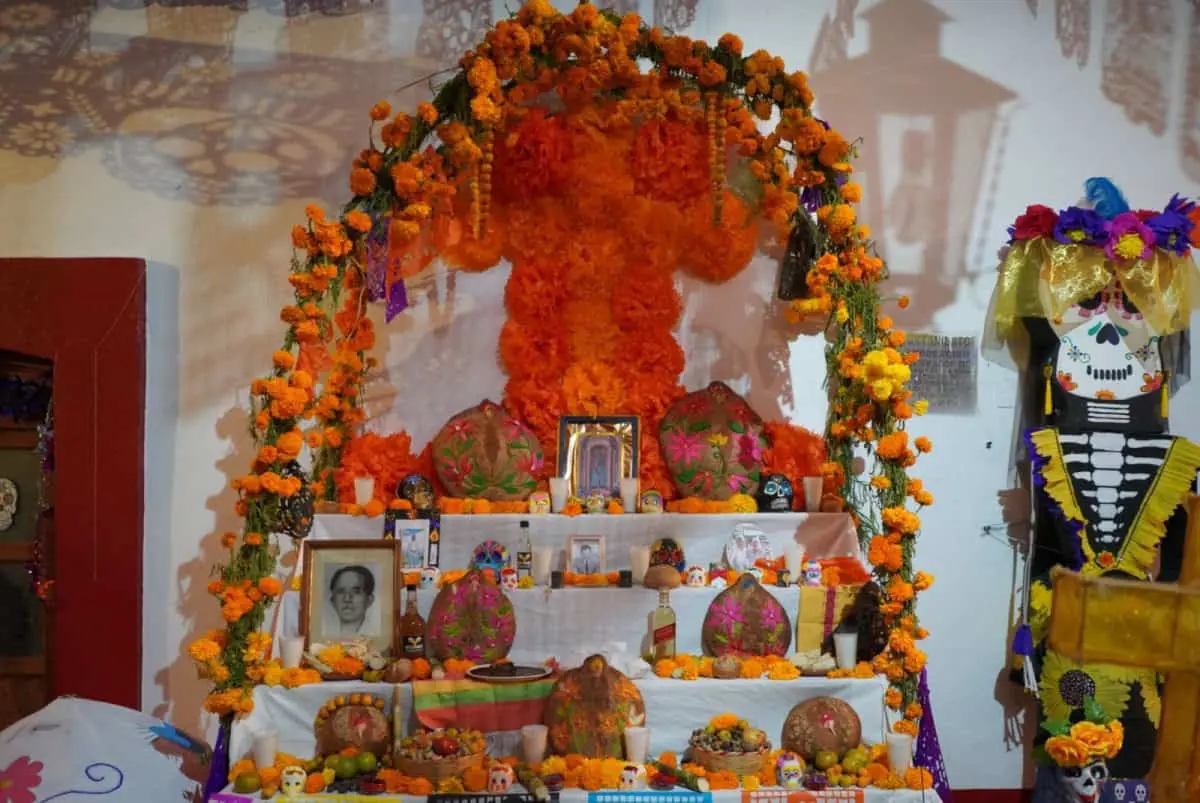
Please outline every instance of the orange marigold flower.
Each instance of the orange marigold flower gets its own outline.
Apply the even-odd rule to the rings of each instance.
[[[928,453],[932,448],[932,443],[926,436],[920,436],[914,440],[914,446],[919,452]]]
[[[370,216],[362,211],[353,210],[346,213],[344,220],[346,227],[365,234],[371,230],[372,224]]]
[[[352,193],[357,196],[366,196],[371,194],[376,188],[376,177],[371,171],[365,168],[357,168],[351,171],[349,185]]]
[[[278,597],[282,592],[282,585],[280,581],[274,577],[264,577],[259,580],[257,585],[258,589],[264,596],[271,597]]]
[[[438,110],[433,104],[426,102],[420,102],[417,108],[417,115],[426,125],[433,125],[437,120],[439,116]]]
[[[385,100],[377,103],[370,109],[370,118],[374,121],[379,122],[387,119],[391,114],[392,108],[389,102]]]

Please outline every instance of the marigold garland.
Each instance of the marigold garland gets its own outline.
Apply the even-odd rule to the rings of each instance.
[[[875,667],[891,677],[904,715],[915,714],[916,681],[926,659],[913,643],[926,635],[915,619],[914,596],[931,581],[911,567],[918,521],[903,505],[933,501],[906,470],[929,443],[907,439],[903,423],[920,409],[905,386],[915,354],[901,353],[904,337],[881,312],[877,283],[887,276],[853,210],[862,190],[850,180],[851,142],[811,114],[813,96],[803,72],[786,73],[782,60],[761,50],[743,57],[741,40],[728,33],[714,46],[645,26],[636,14],[620,16],[585,2],[564,16],[544,0],[529,0],[513,18],[499,23],[461,60],[461,70],[415,115],[395,114],[385,101],[372,108],[373,139],[354,161],[348,182],[354,197],[335,220],[313,206],[291,236],[299,255],[289,276],[296,298],[280,315],[289,326],[271,374],[253,385],[252,422],[258,450],[251,473],[234,481],[245,532],[227,539],[231,558],[211,587],[229,624],[218,656],[199,663],[216,684],[206,706],[222,716],[246,712],[266,658],[253,638],[273,597],[258,586],[276,567],[269,540],[281,530],[283,503],[308,483],[321,500],[348,499],[353,471],[367,470],[385,495],[396,472],[367,447],[343,453],[364,415],[357,401],[375,334],[365,313],[364,265],[385,250],[387,289],[426,268],[437,254],[459,270],[486,270],[505,258],[513,265],[498,353],[507,373],[504,405],[538,434],[551,466],[560,414],[636,413],[642,418],[641,486],[675,496],[654,433],[666,409],[682,392],[683,353],[672,334],[681,310],[673,279],[675,269],[717,283],[741,272],[758,248],[760,219],[780,242],[811,213],[823,254],[806,274],[810,297],[793,305],[793,317],[820,315],[830,318],[828,459],[820,465],[828,486],[850,509],[870,550],[894,639]],[[781,424],[766,462],[774,470],[811,472],[820,450]],[[872,479],[861,482],[852,470],[855,447],[864,445],[876,458]],[[401,454],[405,435],[379,450],[420,471],[428,455]],[[751,192],[734,193],[724,180],[730,164],[757,181]],[[306,447],[313,452],[312,473],[303,480],[286,468]],[[550,91],[558,95],[562,113],[535,102]],[[778,119],[771,134],[761,133],[757,121]],[[915,731],[918,713],[897,726]]]

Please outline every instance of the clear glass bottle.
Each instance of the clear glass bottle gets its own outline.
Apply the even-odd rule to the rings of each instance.
[[[658,605],[653,613],[652,620],[652,650],[655,660],[668,659],[674,659],[676,652],[676,614],[670,605],[669,590],[660,588]]]
[[[533,556],[530,532],[530,521],[522,520],[519,525],[520,529],[520,535],[516,557],[516,568],[518,581],[528,577],[532,578],[532,566]]]
[[[412,660],[425,657],[426,653],[425,640],[425,622],[419,612],[417,604],[417,589],[415,585],[406,585],[406,605],[404,613],[400,621],[401,653],[402,657]]]

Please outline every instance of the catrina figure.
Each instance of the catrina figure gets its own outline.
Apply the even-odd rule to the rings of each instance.
[[[1032,473],[1034,528],[1026,622],[1014,641],[1014,651],[1027,662],[1025,682],[1039,689],[1041,741],[1047,737],[1046,723],[1082,721],[1089,698],[1124,724],[1125,744],[1104,770],[1115,779],[1143,779],[1151,767],[1161,709],[1160,690],[1155,672],[1073,661],[1046,648],[1044,641],[1052,596],[1049,573],[1057,564],[1085,574],[1114,576],[1142,581],[1171,581],[1179,577],[1185,522],[1181,504],[1193,486],[1200,463],[1200,445],[1168,434],[1168,396],[1188,379],[1188,326],[1193,299],[1187,298],[1196,270],[1189,253],[1194,205],[1175,196],[1160,212],[1133,212],[1108,179],[1089,179],[1086,199],[1060,213],[1043,206],[1030,207],[1014,224],[989,314],[984,356],[1017,367],[1026,378],[1023,397],[1025,435],[1013,458]],[[1046,803],[1071,790],[1039,782],[1034,801]]]

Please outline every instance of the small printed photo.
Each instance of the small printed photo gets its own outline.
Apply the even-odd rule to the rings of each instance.
[[[577,574],[595,574],[606,573],[605,562],[604,540],[603,536],[573,536],[569,542],[567,570]]]

